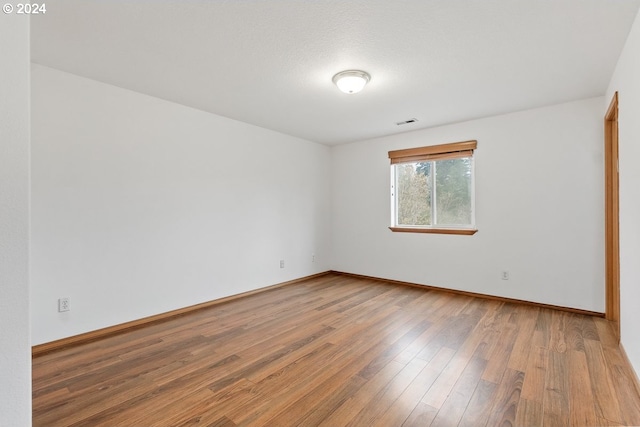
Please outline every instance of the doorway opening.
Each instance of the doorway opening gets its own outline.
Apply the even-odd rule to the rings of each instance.
[[[620,338],[620,274],[619,251],[619,172],[618,149],[618,93],[616,91],[604,118],[605,136],[605,239],[605,256],[606,260],[605,281],[606,306],[605,310],[606,318],[612,322],[619,342]]]

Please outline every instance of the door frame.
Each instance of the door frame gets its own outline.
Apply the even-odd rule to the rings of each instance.
[[[619,247],[619,167],[618,134],[618,92],[615,92],[604,118],[605,192],[605,285],[606,305],[605,312],[606,318],[612,322],[619,342],[620,338],[620,270]]]

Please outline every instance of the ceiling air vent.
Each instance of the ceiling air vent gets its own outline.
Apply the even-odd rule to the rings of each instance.
[[[412,118],[404,121],[396,122],[396,125],[400,126],[403,125],[413,123],[418,121],[418,119],[414,118]]]

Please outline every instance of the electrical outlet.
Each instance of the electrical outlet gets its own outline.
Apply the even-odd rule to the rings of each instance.
[[[502,271],[501,276],[502,280],[509,280],[509,272],[507,271]]]
[[[280,260],[280,268],[283,269],[284,267],[284,262],[285,262],[284,260]]]
[[[315,254],[312,254],[311,258],[312,256],[312,263],[316,262],[315,261]]]
[[[58,300],[58,310],[59,312],[63,312],[70,311],[70,299],[67,297],[63,297]]]

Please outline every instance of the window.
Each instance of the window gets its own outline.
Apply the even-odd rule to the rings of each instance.
[[[474,209],[474,170],[473,153],[477,146],[477,141],[467,141],[455,143],[393,151],[388,152],[391,163],[391,231],[416,232],[471,235],[476,233]]]

